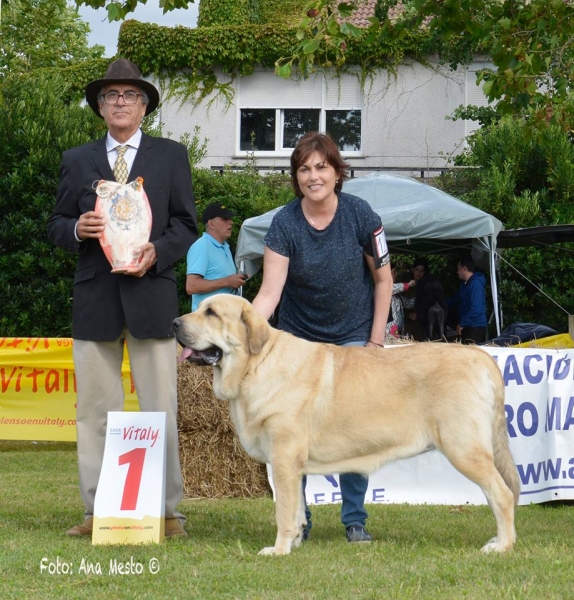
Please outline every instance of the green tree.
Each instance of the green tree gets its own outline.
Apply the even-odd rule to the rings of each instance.
[[[219,25],[224,26],[284,22],[291,22],[293,14],[301,12],[306,0],[202,0],[199,14],[198,27],[205,27]],[[146,4],[148,0],[125,0],[121,2],[110,0],[75,0],[77,6],[86,5],[95,8],[107,8],[109,22],[123,20],[136,9],[139,3]],[[186,9],[196,0],[159,0],[159,5],[163,10],[163,14],[176,9]]]
[[[565,115],[564,104],[568,102],[574,79],[574,2],[570,0],[437,0],[379,0],[370,26],[362,31],[350,23],[351,11],[366,0],[335,3],[330,0],[313,0],[296,33],[300,43],[292,56],[279,60],[276,65],[279,75],[289,77],[295,67],[304,76],[313,69],[344,64],[349,41],[359,39],[361,44],[368,45],[381,40],[391,42],[403,40],[414,31],[420,35],[420,58],[424,61],[428,53],[434,52],[453,67],[468,64],[476,53],[489,56],[495,68],[482,71],[478,77],[488,98],[496,102],[499,114],[528,112],[531,117],[540,120],[548,119],[569,127],[569,115]]]
[[[47,221],[55,203],[60,160],[63,151],[102,136],[104,132],[104,122],[78,103],[68,104],[65,83],[57,76],[42,74],[34,77],[8,76],[2,84],[0,103],[0,166],[2,174],[0,181],[0,303],[3,308],[0,317],[0,336],[70,336],[71,310],[71,278],[74,271],[75,256],[55,247],[47,239]]]
[[[54,247],[47,241],[46,230],[47,220],[55,201],[61,155],[64,150],[102,135],[102,122],[81,106],[78,95],[60,74],[68,67],[94,61],[103,55],[104,46],[88,47],[89,26],[80,20],[77,9],[68,5],[67,0],[9,0],[3,5],[0,54],[0,150],[0,215],[0,304],[3,308],[0,318],[0,335],[52,335],[69,333],[71,282],[66,276],[73,271],[72,258]]]
[[[87,38],[90,26],[81,20],[76,9],[68,5],[67,0],[9,0],[4,2],[0,33],[0,78],[10,73],[27,73],[38,68],[61,68],[69,66],[75,62],[103,57],[105,47],[97,45],[89,48]]]
[[[123,20],[128,15],[134,11],[139,3],[146,4],[147,0],[125,0],[122,2],[111,0],[75,0],[77,6],[85,5],[94,8],[100,8],[105,7],[108,13],[108,18],[110,22]],[[159,0],[159,5],[163,10],[163,14],[175,9],[187,9],[189,4],[193,4],[196,0]]]

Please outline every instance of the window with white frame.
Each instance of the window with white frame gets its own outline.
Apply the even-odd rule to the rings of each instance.
[[[344,155],[361,155],[362,95],[360,82],[356,76],[347,73],[338,78],[327,79],[321,74],[304,81],[285,80],[276,76],[273,72],[260,70],[240,80],[238,94],[238,155],[253,152],[257,154],[290,155],[298,140],[309,131],[320,131],[330,133]]]

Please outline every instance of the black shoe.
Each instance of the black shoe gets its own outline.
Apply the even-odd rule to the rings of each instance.
[[[348,542],[353,543],[368,543],[372,541],[372,537],[371,536],[362,525],[352,525],[346,528],[346,535]]]
[[[303,530],[302,537],[302,541],[304,542],[309,540],[310,538],[310,527],[309,529],[306,525]]]

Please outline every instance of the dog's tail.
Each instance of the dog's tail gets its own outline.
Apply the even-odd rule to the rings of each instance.
[[[509,439],[504,407],[504,383],[497,366],[497,374],[500,378],[500,383],[497,387],[496,394],[496,404],[497,408],[493,424],[493,452],[495,465],[506,484],[512,492],[514,496],[516,505],[518,503],[520,492],[520,481],[518,473],[509,445]]]

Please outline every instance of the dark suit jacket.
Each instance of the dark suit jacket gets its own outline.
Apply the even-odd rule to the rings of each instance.
[[[132,181],[140,175],[144,180],[144,188],[151,206],[152,226],[150,241],[154,243],[158,261],[142,278],[111,273],[111,267],[102,250],[98,239],[88,239],[78,243],[73,231],[80,215],[95,208],[96,196],[94,183],[102,179],[115,180],[107,156],[104,139],[68,150],[63,154],[56,205],[48,225],[48,236],[54,244],[79,254],[75,275],[72,324],[74,339],[97,341],[109,341],[119,338],[125,323],[133,336],[139,339],[173,337],[172,322],[179,314],[177,287],[173,264],[185,254],[197,237],[197,218],[192,189],[190,165],[185,147],[171,140],[150,137],[144,134],[128,179]]]

